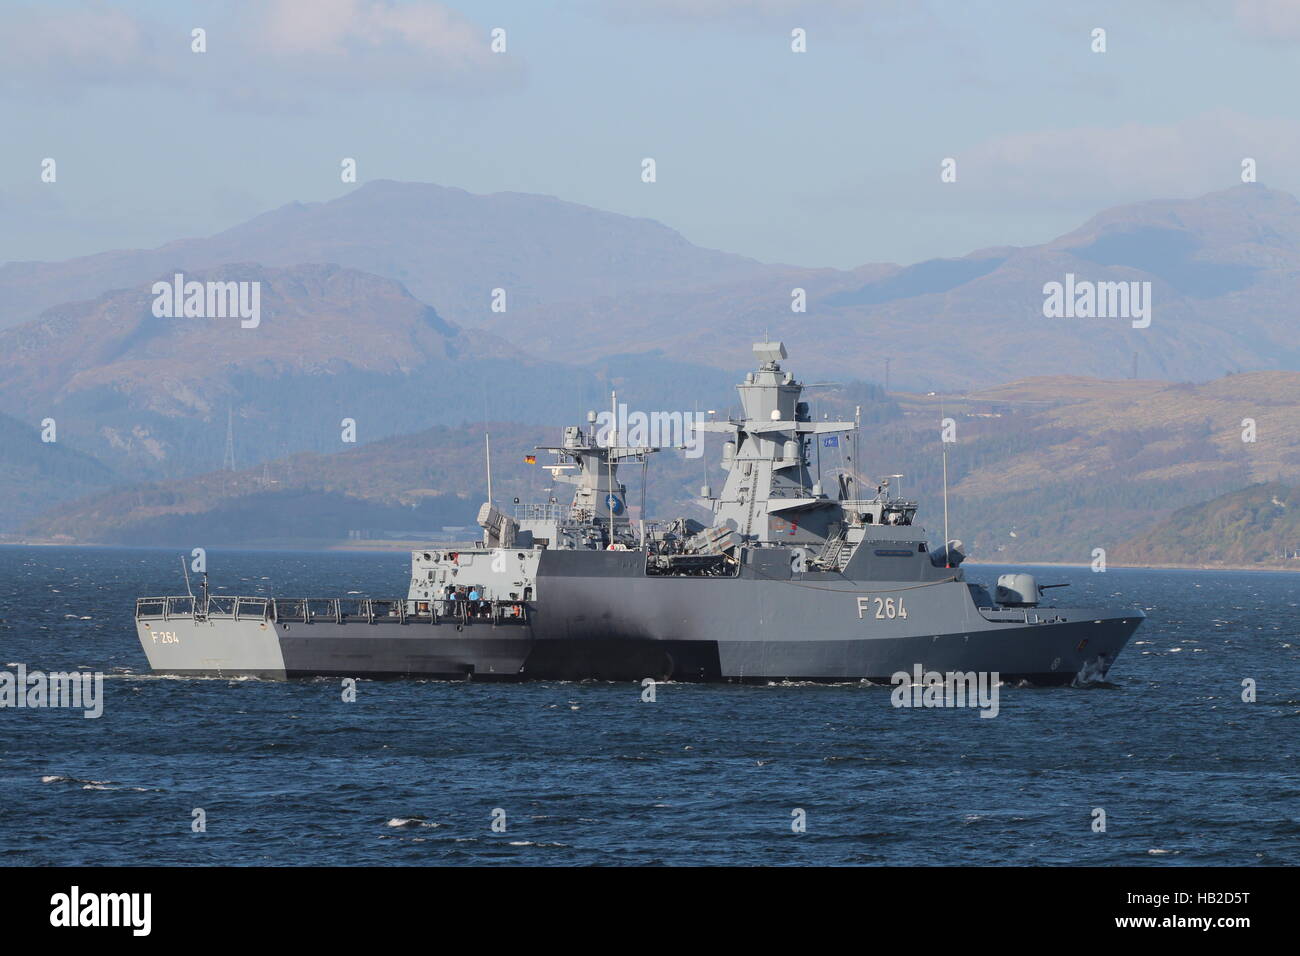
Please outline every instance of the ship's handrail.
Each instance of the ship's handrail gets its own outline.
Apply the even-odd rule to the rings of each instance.
[[[1000,623],[1051,624],[1062,620],[1059,614],[1053,613],[1051,617],[1041,617],[1039,611],[1056,609],[1039,607],[1023,608],[977,607],[978,612],[989,622]]]
[[[484,602],[489,605],[486,615],[471,611],[468,605],[475,602],[404,598],[382,599],[360,598],[271,598],[258,596],[210,595],[205,606],[190,595],[137,598],[135,616],[137,620],[183,618],[198,621],[211,619],[256,620],[290,624],[343,623],[364,621],[371,624],[386,623],[422,623],[437,624],[449,620],[465,625],[477,622],[497,624],[527,624],[530,609],[527,601],[494,599]]]
[[[135,615],[136,619],[147,618],[166,618],[169,603],[172,598],[164,597],[137,597]]]
[[[136,619],[150,619],[193,618],[201,620],[210,618],[233,619],[255,619],[266,620],[271,612],[271,599],[262,596],[208,595],[206,603],[190,595],[137,597],[135,615]]]

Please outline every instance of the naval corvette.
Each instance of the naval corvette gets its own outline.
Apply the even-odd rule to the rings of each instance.
[[[1047,606],[1032,575],[1004,574],[993,591],[965,579],[960,542],[946,541],[935,549],[916,519],[918,504],[893,491],[887,480],[867,486],[853,471],[840,470],[829,493],[812,474],[809,459],[825,436],[854,437],[856,422],[813,421],[780,342],[754,345],[758,367],[738,386],[743,413],[733,420],[696,422],[696,428],[724,434],[721,490],[700,489],[713,521],[630,522],[619,465],[646,461],[654,448],[599,432],[594,421],[566,428],[562,444],[549,448],[554,478],[575,486],[572,502],[517,503],[509,515],[489,499],[478,513],[483,538],[472,547],[432,547],[412,552],[410,584],[404,599],[212,596],[204,579],[198,595],[139,598],[135,615],[140,642],[154,672],[181,675],[424,677],[483,680],[568,679],[727,681],[889,681],[897,672],[995,672],[1004,680],[1054,685],[1101,680],[1145,616],[1136,608]]]

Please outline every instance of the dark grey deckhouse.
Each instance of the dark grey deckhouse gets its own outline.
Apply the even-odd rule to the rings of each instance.
[[[1028,574],[1002,575],[994,592],[965,580],[959,541],[930,550],[925,530],[914,522],[918,504],[894,493],[886,479],[864,491],[861,477],[846,469],[835,475],[832,496],[810,472],[810,449],[826,435],[855,432],[855,422],[813,422],[799,383],[780,364],[787,356],[780,342],[754,345],[760,366],[739,386],[743,418],[697,423],[696,427],[725,434],[722,490],[701,489],[713,523],[628,521],[619,464],[645,460],[655,448],[599,438],[592,414],[587,428],[569,427],[550,467],[556,479],[577,486],[571,504],[517,505],[512,517],[487,501],[479,513],[484,539],[470,548],[413,551],[409,591],[405,599],[275,599],[208,595],[138,599],[136,613],[138,635],[154,672],[186,675],[337,676],[431,676],[460,679],[604,679],[888,681],[897,672],[997,672],[1002,679],[1057,684],[1102,679],[1143,618],[1140,609],[1043,607],[1038,586]]]

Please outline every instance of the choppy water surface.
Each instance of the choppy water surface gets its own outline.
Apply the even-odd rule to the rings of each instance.
[[[64,710],[0,709],[0,859],[9,864],[399,864],[512,862],[550,864],[1235,864],[1300,862],[1300,577],[1284,574],[1038,568],[1040,582],[1070,581],[1069,603],[1116,602],[1141,606],[1150,616],[1111,672],[1112,686],[1088,689],[1002,688],[1000,716],[981,720],[977,711],[893,709],[888,688],[858,685],[738,686],[659,685],[656,702],[643,703],[638,685],[598,683],[474,684],[425,681],[360,683],[357,702],[343,703],[338,680],[291,682],[151,677],[130,620],[136,595],[184,592],[174,551],[3,548],[0,559],[0,670],[91,668],[105,672],[105,715],[94,721]],[[282,595],[405,594],[407,555],[209,552],[215,591]],[[1245,677],[1258,682],[1258,702],[1240,700]],[[206,811],[207,833],[190,832],[195,807]],[[968,577],[991,583],[999,569],[974,566]],[[1106,810],[1107,833],[1092,832],[1093,808]],[[791,832],[794,809],[807,811],[807,832]],[[495,808],[506,811],[506,833],[490,829]]]

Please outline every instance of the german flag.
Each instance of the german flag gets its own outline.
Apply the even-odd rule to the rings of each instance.
[[[536,464],[536,455],[526,455],[524,459],[526,464]]]

